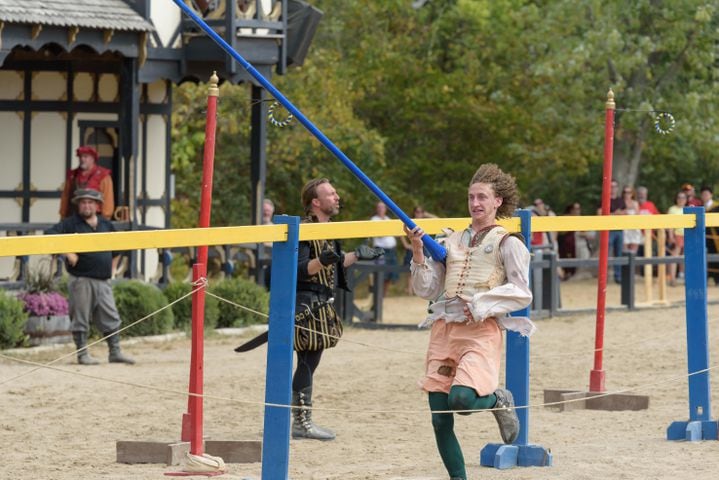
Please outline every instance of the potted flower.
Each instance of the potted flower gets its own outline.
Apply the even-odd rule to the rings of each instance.
[[[55,343],[68,343],[72,341],[70,329],[69,307],[67,299],[56,289],[50,268],[40,263],[35,267],[34,271],[29,272],[26,283],[27,291],[17,296],[24,302],[25,311],[29,314],[24,331],[29,337],[29,342],[32,346]]]

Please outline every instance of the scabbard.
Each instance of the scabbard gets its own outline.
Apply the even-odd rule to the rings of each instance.
[[[266,331],[251,339],[239,346],[234,349],[235,352],[246,352],[254,349],[262,345],[268,341],[268,331]]]
[[[234,349],[234,351],[240,353],[250,351],[266,343],[268,340],[269,331],[265,331]],[[313,308],[306,308],[301,314],[316,314],[322,307],[333,304],[335,298],[330,298],[328,301],[319,303],[313,306]],[[296,314],[295,317],[296,319],[300,314]]]

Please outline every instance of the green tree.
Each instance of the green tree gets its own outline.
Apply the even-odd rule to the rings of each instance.
[[[717,155],[717,52],[719,17],[716,4],[702,0],[638,0],[622,1],[434,0],[416,11],[407,0],[314,0],[325,13],[305,64],[273,80],[283,93],[397,203],[407,212],[417,203],[442,216],[466,216],[463,194],[468,178],[481,162],[495,162],[515,175],[526,201],[538,195],[559,209],[570,201],[581,200],[589,214],[599,202],[603,160],[604,106],[610,86],[617,100],[614,171],[621,183],[647,185],[661,208],[666,208],[681,181],[713,184],[719,172]],[[343,220],[368,218],[375,198],[300,125],[269,130],[267,195],[278,203],[278,213],[300,214],[298,195],[303,182],[318,175],[332,178],[344,199]],[[246,87],[223,86],[220,99],[217,168],[224,175],[216,181],[214,225],[241,224],[249,222],[249,93]],[[181,141],[173,146],[175,171],[184,178],[178,184],[179,199],[174,203],[184,213],[196,211],[202,143],[204,87],[183,86],[177,98],[175,126]],[[672,111],[678,123],[673,133],[664,136],[654,133],[654,114],[648,110]]]

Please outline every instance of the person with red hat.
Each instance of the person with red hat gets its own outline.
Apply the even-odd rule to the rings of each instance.
[[[114,192],[111,171],[97,164],[99,155],[95,148],[88,146],[81,146],[75,150],[80,162],[78,167],[68,171],[61,199],[60,212],[61,219],[71,217],[75,212],[71,199],[74,192],[79,189],[88,189],[95,190],[101,193],[103,197],[103,202],[99,204],[98,211],[105,219],[111,219],[114,209]]]

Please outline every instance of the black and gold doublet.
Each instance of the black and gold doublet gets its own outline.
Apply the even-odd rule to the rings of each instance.
[[[342,323],[333,305],[326,303],[334,297],[336,288],[342,288],[348,291],[343,264],[344,256],[341,251],[340,243],[336,240],[312,240],[300,242],[298,256],[298,277],[297,286],[294,347],[298,351],[311,351],[334,347],[343,333]],[[308,275],[307,266],[310,261],[319,257],[322,252],[327,250],[333,250],[340,255],[340,259],[337,263],[323,267],[316,275]],[[303,223],[317,221],[312,217],[303,218]]]

